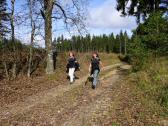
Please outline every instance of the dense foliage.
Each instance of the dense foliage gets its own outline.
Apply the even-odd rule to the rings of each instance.
[[[136,71],[142,69],[142,68],[149,63],[147,63],[149,58],[154,56],[156,58],[165,55],[167,55],[168,49],[168,20],[167,16],[160,12],[154,12],[156,13],[152,13],[146,21],[138,26],[136,30],[134,30],[134,33],[130,42],[129,44],[128,42],[128,58],[129,62],[133,64],[135,72]]]
[[[168,44],[168,17],[166,16],[164,16],[164,14],[160,12],[156,12],[158,13],[152,13],[149,17],[145,22],[145,23],[139,25],[139,27],[137,29],[137,33],[139,37],[140,37],[142,41],[146,46],[149,49],[158,54],[167,54]]]

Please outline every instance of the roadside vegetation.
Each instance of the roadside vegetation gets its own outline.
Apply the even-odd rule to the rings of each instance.
[[[151,14],[147,20],[143,23],[139,25],[137,29],[134,31],[133,40],[130,44],[128,51],[128,55],[124,57],[121,58],[131,64],[132,64],[132,73],[130,74],[130,78],[127,83],[134,84],[135,87],[143,92],[143,97],[158,104],[158,109],[160,109],[160,115],[168,117],[168,94],[167,96],[168,89],[168,68],[167,70],[168,61],[167,52],[168,52],[167,48],[168,36],[167,34],[168,30],[168,18],[161,12],[156,12],[152,14]]]

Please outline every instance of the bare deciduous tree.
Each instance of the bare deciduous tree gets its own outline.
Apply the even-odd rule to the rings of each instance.
[[[17,70],[16,56],[16,51],[15,36],[15,32],[14,19],[15,5],[15,0],[11,0],[11,7],[12,5],[11,10],[11,14],[9,15],[11,28],[11,38],[13,45],[13,53],[14,51],[13,56],[13,73],[12,71],[13,75],[13,78],[16,78],[16,73],[17,75],[16,71],[17,73],[16,68]]]
[[[41,14],[44,20],[45,24],[45,41],[47,56],[47,60],[46,73],[48,74],[52,74],[54,71],[54,62],[53,58],[52,41],[52,19],[57,19],[55,20],[61,19],[63,20],[67,29],[69,30],[71,26],[72,27],[75,26],[80,34],[81,32],[82,34],[82,30],[85,29],[85,24],[84,26],[83,20],[85,20],[85,16],[84,15],[86,11],[83,6],[86,1],[87,0],[70,0],[66,3],[63,3],[63,1],[57,0],[38,0],[41,4],[42,5]]]
[[[28,0],[29,11],[29,15],[31,27],[31,38],[30,45],[29,54],[28,69],[27,76],[30,77],[32,72],[32,66],[33,52],[33,47],[35,34],[35,30],[36,30],[35,26],[35,22],[33,18],[33,0]]]
[[[48,74],[52,74],[54,71],[54,62],[53,58],[52,43],[52,14],[54,2],[53,0],[44,0],[44,16],[43,16],[45,23],[45,42],[47,54],[47,60],[46,73]]]

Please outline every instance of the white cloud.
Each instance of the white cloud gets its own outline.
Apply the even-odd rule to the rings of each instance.
[[[99,29],[97,28],[103,29],[101,28],[114,29],[132,29],[136,27],[136,23],[135,18],[131,17],[121,17],[121,16],[120,12],[117,11],[115,7],[116,7],[116,3],[115,0],[104,0],[106,1],[102,4],[96,7],[93,7],[89,9],[90,15],[89,13],[88,22],[87,20],[89,28],[94,28]]]

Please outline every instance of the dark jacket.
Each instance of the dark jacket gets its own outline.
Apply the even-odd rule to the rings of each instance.
[[[68,61],[66,68],[67,68],[66,72],[68,73],[69,72],[69,68],[75,68],[75,71],[79,71],[80,70],[80,66],[78,62],[75,61],[77,61],[76,58],[69,58]]]
[[[68,61],[68,67],[71,68],[75,68],[75,66],[76,58],[69,58]]]
[[[96,57],[98,58],[92,58],[91,61],[91,73],[92,75],[95,70],[99,70],[100,72],[100,67],[99,66],[100,62],[100,58]]]

